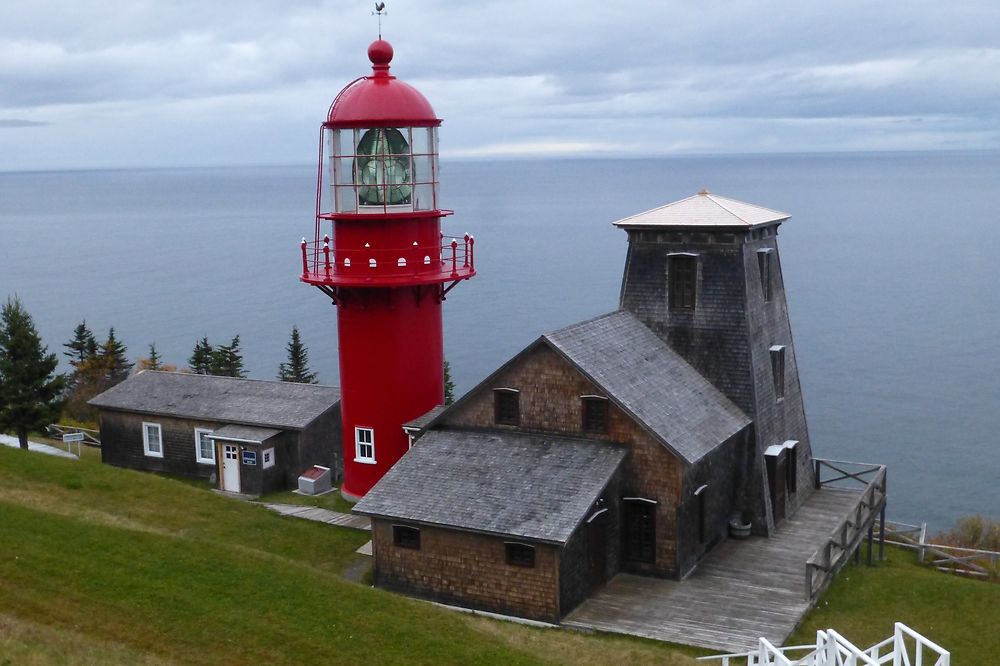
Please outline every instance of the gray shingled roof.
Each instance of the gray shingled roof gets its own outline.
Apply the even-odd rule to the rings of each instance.
[[[635,317],[626,311],[617,311],[543,335],[542,339],[546,341],[607,393],[609,398],[634,417],[667,446],[688,462],[695,462],[750,423],[750,419],[704,377]]]
[[[169,372],[142,371],[90,400],[89,404],[102,408],[211,421],[237,423],[295,430],[304,428],[340,400],[340,388],[287,382],[253,380]]]
[[[446,407],[445,405],[438,405],[422,415],[403,424],[403,429],[422,429],[442,412],[443,412]]]
[[[503,432],[437,430],[428,432],[417,443],[353,509],[358,514],[561,544],[567,541],[609,481],[627,453],[626,447],[587,440]]]
[[[733,199],[712,194],[705,189],[696,195],[647,211],[633,215],[612,223],[621,228],[704,227],[738,227],[749,228],[783,221],[789,219],[789,214]]]

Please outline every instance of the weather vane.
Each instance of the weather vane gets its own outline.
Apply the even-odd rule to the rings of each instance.
[[[381,33],[381,19],[383,15],[387,13],[384,2],[376,2],[374,6],[376,10],[371,13],[378,16],[378,37],[381,41],[382,36]]]

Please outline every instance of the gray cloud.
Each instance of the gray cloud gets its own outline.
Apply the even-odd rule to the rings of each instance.
[[[390,4],[383,31],[397,49],[393,72],[421,88],[446,120],[442,148],[455,154],[727,152],[786,150],[1000,148],[1000,49],[995,36],[1000,6],[991,0],[969,0],[957,6],[925,1],[874,3],[851,0],[831,4],[740,1],[614,3],[512,0],[469,3],[431,0]],[[208,163],[309,161],[316,127],[336,91],[368,68],[365,50],[376,29],[368,8],[346,0],[221,2],[129,0],[114,4],[92,0],[38,0],[6,8],[0,31],[0,116],[59,124],[38,141],[51,141],[51,150],[37,150],[17,133],[4,133],[0,148],[14,167]]]
[[[0,129],[7,128],[13,129],[20,128],[44,126],[50,124],[45,122],[40,122],[22,119],[10,118],[5,119],[0,117]]]

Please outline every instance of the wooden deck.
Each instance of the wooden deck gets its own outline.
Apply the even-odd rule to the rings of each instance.
[[[838,526],[860,496],[861,492],[824,488],[815,492],[808,501],[769,538],[754,537],[744,540],[730,539],[710,553],[687,579],[680,582],[620,573],[600,592],[583,603],[564,619],[564,626],[626,634],[729,652],[753,649],[763,636],[776,645],[782,645],[811,606],[805,597],[805,562]]]

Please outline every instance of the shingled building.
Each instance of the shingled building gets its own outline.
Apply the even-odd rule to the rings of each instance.
[[[776,246],[777,228],[789,215],[704,193],[615,223],[628,232],[629,242],[619,310],[542,336],[450,407],[421,424],[412,449],[354,509],[372,518],[375,583],[381,586],[451,603],[556,622],[618,571],[682,578],[734,527],[766,535],[797,508],[812,489],[809,445]]]
[[[340,474],[340,390],[334,387],[147,370],[137,373],[88,402],[99,410],[103,463],[136,469],[215,479],[220,489],[250,495],[260,495],[274,490],[295,487],[299,473],[316,464],[328,467]]]

